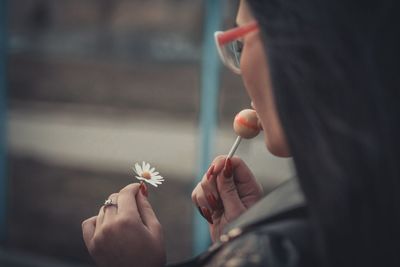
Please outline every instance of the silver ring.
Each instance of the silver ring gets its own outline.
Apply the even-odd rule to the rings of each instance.
[[[118,205],[115,203],[113,203],[112,199],[106,199],[103,205],[105,206],[103,207],[116,206]]]

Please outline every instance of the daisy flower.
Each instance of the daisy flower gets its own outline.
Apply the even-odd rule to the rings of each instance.
[[[154,167],[151,168],[150,164],[143,161],[142,166],[139,165],[141,164],[136,163],[134,168],[133,169],[136,175],[135,177],[139,180],[144,181],[156,187],[164,181],[164,179],[160,174],[159,176],[159,172],[156,172]]]

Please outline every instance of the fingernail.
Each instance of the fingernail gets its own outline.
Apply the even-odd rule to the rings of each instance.
[[[231,159],[229,158],[227,158],[225,164],[224,171],[223,169],[223,174],[225,178],[230,178],[232,175],[232,166]]]
[[[215,164],[211,165],[207,172],[207,175],[206,173],[207,180],[211,180],[210,179],[213,174],[213,170],[214,172],[215,165],[213,165]]]
[[[203,207],[201,209],[204,216],[207,221],[211,224],[213,224],[213,221],[212,220],[210,211],[207,208]]]
[[[146,184],[143,182],[141,182],[140,186],[140,190],[143,195],[147,197],[148,197],[148,192]]]
[[[218,209],[218,207],[216,199],[213,194],[209,194],[207,197],[208,204],[210,205],[211,209],[216,210]]]

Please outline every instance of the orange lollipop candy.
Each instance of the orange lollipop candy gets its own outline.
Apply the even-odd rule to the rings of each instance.
[[[258,117],[256,111],[252,109],[244,109],[236,115],[233,123],[233,127],[235,132],[238,136],[230,150],[228,154],[227,158],[231,158],[234,154],[240,143],[242,138],[249,139],[253,138],[258,135],[261,129]]]
[[[236,115],[234,120],[233,127],[236,134],[241,137],[246,139],[250,139],[255,137],[259,134],[260,130],[259,121],[256,111],[252,109],[244,109]]]

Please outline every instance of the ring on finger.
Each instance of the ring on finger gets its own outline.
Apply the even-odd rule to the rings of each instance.
[[[118,206],[117,203],[114,203],[113,199],[109,198],[107,199],[106,199],[103,205],[105,207],[113,206],[117,207]]]

